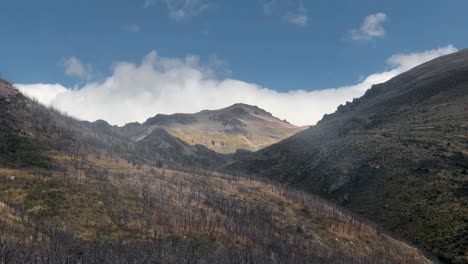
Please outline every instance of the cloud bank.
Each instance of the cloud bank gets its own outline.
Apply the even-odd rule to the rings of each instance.
[[[25,85],[21,84],[15,84],[15,87],[19,89],[23,93],[28,96],[37,100],[43,104],[48,105],[52,105],[54,100],[56,100],[57,96],[62,93],[66,93],[71,91],[60,84],[45,84],[39,83],[37,84],[29,84]]]
[[[117,63],[111,76],[100,82],[89,83],[81,88],[69,89],[58,84],[15,84],[19,90],[45,104],[49,104],[73,116],[86,120],[104,119],[113,124],[121,125],[135,121],[142,122],[156,114],[189,113],[196,112],[206,109],[218,109],[237,103],[245,103],[259,106],[276,116],[297,125],[312,125],[322,118],[324,114],[334,112],[337,106],[360,96],[374,84],[384,82],[397,75],[431,59],[457,51],[456,47],[450,46],[416,53],[394,55],[387,60],[388,70],[370,75],[357,84],[341,87],[309,91],[303,90],[295,90],[287,92],[280,92],[252,83],[231,79],[216,79],[214,66],[203,65],[197,56],[188,56],[184,59],[159,57],[153,50],[138,64],[127,62]]]
[[[363,22],[359,29],[354,29],[350,31],[351,39],[357,41],[367,41],[378,38],[383,38],[386,33],[384,28],[382,24],[387,20],[387,15],[384,13],[375,13],[377,14],[372,14],[366,17]]]

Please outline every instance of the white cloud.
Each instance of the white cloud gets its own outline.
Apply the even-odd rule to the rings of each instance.
[[[40,102],[46,105],[51,105],[54,100],[56,99],[57,95],[69,92],[69,90],[63,86],[59,84],[42,84],[15,84],[14,86],[18,89],[23,93],[38,100]]]
[[[263,11],[266,15],[270,15],[282,17],[284,21],[293,24],[301,26],[307,25],[309,19],[308,15],[308,11],[305,7],[302,0],[262,0]]]
[[[450,45],[446,47],[427,51],[421,53],[399,54],[390,57],[387,62],[390,68],[386,71],[369,75],[357,84],[341,87],[310,91],[300,90],[285,92],[280,92],[252,83],[231,79],[216,79],[213,68],[201,64],[199,58],[195,56],[188,56],[183,59],[159,57],[154,51],[148,54],[140,64],[125,62],[117,63],[111,76],[101,82],[89,83],[79,89],[69,89],[65,91],[63,87],[55,85],[49,85],[56,88],[49,88],[45,85],[16,85],[21,91],[37,98],[44,103],[50,103],[59,109],[79,118],[92,121],[103,118],[113,124],[123,125],[128,122],[138,121],[143,122],[148,118],[159,113],[168,114],[179,112],[191,113],[200,111],[204,109],[218,109],[237,103],[244,103],[256,105],[269,111],[274,115],[298,125],[308,125],[316,123],[324,114],[334,112],[337,106],[360,96],[374,84],[384,82],[416,65],[445,54],[456,52],[456,48]]]
[[[167,9],[169,13],[169,17],[177,21],[185,20],[199,15],[208,8],[208,4],[203,0],[145,0],[144,5],[145,8],[148,8],[152,6],[163,6]]]
[[[376,38],[380,38],[384,37],[386,33],[384,28],[382,24],[386,21],[388,17],[385,13],[377,13],[369,15],[365,18],[363,23],[359,29],[354,29],[350,31],[350,35],[352,40],[359,41],[368,41]]]
[[[292,24],[301,25],[299,26],[304,26],[307,24],[308,20],[307,10],[303,5],[301,2],[299,6],[293,13],[293,11],[289,11],[284,17],[286,21]]]
[[[416,66],[440,56],[456,52],[458,49],[452,45],[448,45],[448,46],[440,48],[433,50],[429,50],[424,52],[418,53],[397,54],[393,55],[387,60],[387,64],[391,67],[398,67],[405,71],[410,69]]]
[[[128,24],[123,27],[124,30],[129,32],[136,33],[140,32],[141,30],[140,26],[136,24]]]
[[[63,67],[65,72],[68,76],[74,77],[78,77],[83,78],[83,77],[88,78],[91,76],[92,69],[90,65],[84,65],[77,57],[73,56],[63,59],[59,62],[59,65]]]

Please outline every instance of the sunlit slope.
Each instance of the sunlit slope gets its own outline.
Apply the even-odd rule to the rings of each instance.
[[[288,123],[273,116],[269,113],[255,106],[243,104],[236,104],[229,107],[218,110],[207,110],[193,114],[158,115],[149,119],[144,124],[132,123],[121,128],[113,127],[116,132],[129,137],[136,141],[142,140],[156,128],[162,128],[189,144],[194,145],[199,144],[220,153],[234,153],[237,149],[242,149],[254,151],[278,142],[305,129],[305,127],[298,127]]]

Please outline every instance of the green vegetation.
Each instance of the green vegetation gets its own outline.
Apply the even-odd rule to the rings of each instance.
[[[37,181],[33,180],[32,182],[27,182],[24,186],[24,191],[27,195],[24,199],[24,204],[27,208],[31,208],[34,213],[32,215],[36,220],[47,219],[52,218],[60,215],[64,211],[66,203],[66,189],[58,182],[47,182]]]
[[[0,165],[6,166],[25,167],[31,167],[46,168],[50,167],[50,161],[45,152],[46,149],[45,145],[38,142],[25,137],[22,137],[15,134],[9,134],[5,135],[0,135]]]

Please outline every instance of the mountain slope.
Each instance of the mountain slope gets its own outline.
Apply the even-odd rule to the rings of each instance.
[[[65,116],[53,109],[49,109],[27,98],[18,92],[6,81],[0,79],[0,143],[0,164],[23,166],[35,165],[39,167],[47,167],[47,152],[58,151],[73,155],[87,155],[91,153],[113,155],[133,163],[145,163],[163,165],[167,167],[180,166],[196,167],[209,169],[218,167],[227,161],[228,157],[216,153],[202,146],[193,146],[183,142],[168,134],[163,136],[160,132],[158,139],[160,144],[152,144],[150,148],[145,142],[134,142],[114,132],[109,124],[104,121],[93,122],[79,121],[73,118]],[[181,147],[189,151],[179,152],[173,150]]]
[[[49,247],[49,235],[52,245],[58,243],[62,258],[70,254],[72,258],[79,258],[74,254],[78,248],[86,253],[81,258],[82,263],[96,263],[88,260],[99,256],[95,251],[99,248],[103,249],[102,254],[120,254],[118,248],[128,246],[133,247],[132,241],[144,245],[135,247],[132,255],[104,258],[104,263],[116,263],[114,258],[136,258],[138,264],[145,259],[160,257],[181,261],[192,258],[195,263],[204,263],[214,257],[209,263],[232,263],[230,258],[237,259],[236,263],[272,263],[275,259],[281,263],[431,263],[419,251],[387,235],[379,229],[363,223],[316,198],[261,182],[217,174],[204,175],[180,172],[144,166],[137,167],[120,160],[115,160],[102,156],[98,158],[89,156],[84,160],[58,154],[55,159],[60,160],[66,171],[50,171],[46,175],[23,170],[0,168],[0,199],[11,206],[10,215],[1,214],[0,219],[0,240],[4,246],[0,247],[0,256],[5,255],[13,256],[20,263],[27,263],[29,254],[17,254],[23,251],[32,251],[41,256],[51,254],[42,248]],[[35,231],[43,233],[33,248],[27,248]],[[61,238],[60,232],[65,232],[65,239]],[[7,175],[15,175],[14,181]],[[146,252],[146,247],[155,249]]]
[[[163,115],[159,114],[149,119],[144,124],[132,123],[120,128],[114,127],[114,131],[120,134],[131,138],[136,141],[143,139],[156,128],[163,128],[174,136],[179,138],[189,144],[194,145],[199,144],[220,153],[233,153],[239,149],[243,149],[255,151],[275,143],[305,129],[305,127],[299,127],[292,125],[273,116],[269,113],[255,106],[243,104],[236,104],[229,107],[218,110],[205,110],[201,112],[193,114],[183,114]]]
[[[0,156],[0,262],[5,263],[250,263],[431,263],[417,249],[388,235],[379,228],[365,223],[316,197],[264,182],[209,172],[188,166],[190,157],[204,157],[197,149],[170,135],[163,129],[156,129],[138,144],[117,136],[112,131],[102,132],[107,124],[82,122],[64,116],[31,101],[15,91],[6,81],[0,81],[0,113],[2,149]],[[159,166],[159,159],[173,162],[172,168],[182,167],[185,172]],[[208,153],[215,153],[199,146]]]
[[[238,161],[228,166],[227,170],[236,173],[252,174],[277,180],[322,196],[339,203],[379,223],[428,250],[447,263],[468,263],[468,67],[468,49],[454,54],[441,57],[417,67],[383,84],[373,86],[364,96],[338,108],[334,114],[326,116],[317,125],[279,143],[255,153],[241,155]]]

